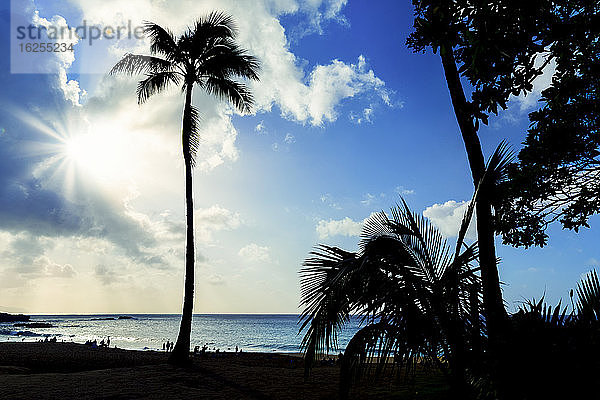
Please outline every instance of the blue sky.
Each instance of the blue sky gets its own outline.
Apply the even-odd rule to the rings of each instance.
[[[424,212],[451,241],[465,205],[472,193],[470,174],[437,55],[412,53],[404,44],[413,22],[410,2],[382,1],[373,3],[339,0],[189,1],[169,2],[138,0],[129,2],[73,0],[67,1],[14,1],[13,10],[34,23],[76,27],[85,19],[89,24],[116,25],[125,20],[151,20],[180,32],[198,16],[216,8],[231,13],[239,23],[239,43],[262,60],[262,81],[252,85],[257,104],[252,115],[237,115],[230,107],[196,91],[193,100],[204,116],[199,165],[195,172],[196,241],[198,252],[195,312],[296,312],[299,299],[298,269],[312,247],[320,242],[355,250],[362,221],[372,213],[395,205],[401,193],[415,211]],[[104,73],[127,51],[147,52],[148,42],[104,40],[89,46],[75,42],[73,54],[36,55],[35,64],[48,74],[12,74],[9,57],[0,59],[0,277],[0,310],[31,312],[180,312],[183,277],[183,172],[178,139],[183,98],[177,89],[162,94],[140,107],[135,102],[135,78],[109,77]],[[505,299],[511,311],[523,299],[545,295],[551,303],[567,296],[582,274],[599,265],[597,218],[591,219],[592,228],[578,234],[551,227],[549,245],[543,249],[515,249],[498,245]],[[553,73],[551,66],[536,83],[533,94],[511,100],[510,107],[479,132],[487,155],[505,138],[518,150],[528,124],[527,116]],[[0,7],[3,55],[13,49],[9,1]]]

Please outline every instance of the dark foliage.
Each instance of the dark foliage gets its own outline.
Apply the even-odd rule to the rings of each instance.
[[[556,60],[556,70],[551,87],[542,92],[542,108],[530,114],[531,125],[523,148],[519,154],[519,163],[512,166],[509,174],[510,180],[501,188],[504,195],[499,214],[498,228],[506,243],[519,246],[544,245],[547,240],[546,228],[550,223],[559,220],[565,228],[577,231],[581,227],[588,227],[588,218],[600,210],[600,42],[600,1],[567,1],[555,6],[552,30],[546,33],[548,48],[548,55]]]
[[[447,1],[443,0],[414,0],[413,4],[415,8],[414,31],[407,40],[408,46],[416,51],[424,51],[429,47],[435,52],[445,53],[452,50],[459,74],[466,78],[472,89],[468,109],[464,110],[474,122],[476,131],[480,121],[487,125],[490,113],[497,114],[500,109],[505,109],[510,96],[532,90],[532,80],[540,74],[547,61],[539,65],[535,65],[536,57],[543,54],[548,43],[546,32],[551,28],[553,2],[546,0],[533,0],[529,1],[507,0],[482,1],[466,0]]]
[[[431,49],[440,56],[453,107],[466,151],[474,186],[478,186],[485,169],[485,160],[478,134],[480,123],[488,124],[489,114],[497,114],[500,109],[505,109],[511,96],[517,95],[531,90],[533,81],[541,72],[549,59],[541,63],[535,63],[547,47],[546,32],[550,29],[552,14],[552,2],[548,0],[519,1],[511,0],[477,1],[473,0],[412,0],[415,10],[414,31],[407,40],[407,45],[415,51]],[[483,303],[488,327],[490,351],[495,351],[495,345],[501,336],[506,314],[503,304],[495,252],[495,232],[493,207],[497,192],[492,185],[480,188],[479,198],[476,207],[478,241],[480,251],[479,259],[483,289]]]
[[[404,367],[408,372],[413,371],[417,363],[441,369],[450,379],[451,384],[463,380],[465,353],[477,351],[483,327],[479,308],[481,291],[477,269],[470,266],[477,256],[477,244],[465,245],[463,239],[470,221],[473,207],[469,207],[455,251],[447,245],[440,232],[424,218],[411,212],[405,202],[391,210],[389,215],[383,212],[374,215],[365,223],[359,253],[351,253],[338,248],[322,245],[307,259],[301,272],[302,302],[304,309],[301,318],[301,331],[305,331],[304,342],[306,374],[319,356],[337,347],[337,334],[352,315],[361,315],[363,326],[348,344],[341,365],[341,392],[346,395],[351,383],[360,377],[370,364],[380,373],[389,366],[385,359],[394,356],[394,368]],[[370,357],[379,356],[379,362],[369,363]]]
[[[596,390],[597,372],[600,368],[600,306],[600,288],[596,272],[593,271],[578,284],[576,308],[567,314],[568,307],[559,304],[554,308],[545,304],[542,299],[538,301],[532,300],[524,303],[516,314],[512,315],[505,339],[501,358],[495,361],[495,372],[479,383],[485,381],[488,391],[482,391],[482,398],[525,399],[556,399],[593,397]]]

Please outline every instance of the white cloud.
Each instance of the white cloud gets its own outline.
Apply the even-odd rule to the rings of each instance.
[[[231,211],[218,205],[214,205],[204,209],[196,209],[194,215],[194,222],[197,239],[207,243],[213,241],[213,233],[217,231],[230,230],[237,229],[242,224],[242,220],[239,214]]]
[[[242,248],[238,252],[239,256],[249,261],[254,262],[270,262],[270,248],[267,246],[260,246],[255,243],[250,243]]]
[[[79,82],[75,80],[68,80],[66,71],[70,68],[75,59],[74,52],[70,51],[63,51],[59,52],[51,52],[50,58],[47,67],[51,73],[57,73],[57,82],[58,86],[63,93],[66,99],[78,107],[82,91],[79,86]],[[40,16],[38,10],[35,10],[32,19],[32,25],[42,27],[47,29],[51,28],[60,31],[68,32],[69,28],[65,18],[59,15],[55,15],[49,20]],[[67,46],[75,46],[79,41],[78,37],[74,34],[74,28],[70,28],[73,33],[72,35],[65,34],[61,36],[60,43],[64,43]],[[38,64],[43,63],[39,60],[36,60]]]
[[[360,221],[355,221],[348,217],[338,220],[321,220],[317,222],[316,230],[320,239],[325,239],[334,236],[358,236],[360,233],[366,220]]]
[[[239,27],[239,42],[261,61],[261,81],[250,83],[256,105],[255,112],[268,112],[276,105],[285,118],[318,126],[337,120],[339,104],[346,98],[367,97],[372,104],[374,98],[389,105],[389,94],[384,83],[367,65],[366,58],[361,54],[354,64],[334,59],[329,65],[316,65],[309,71],[304,70],[305,60],[298,59],[289,49],[289,40],[278,18],[282,15],[298,13],[305,17],[315,32],[322,32],[321,27],[324,21],[345,22],[342,13],[346,0],[312,0],[307,2],[291,0],[268,0],[243,3],[233,0],[210,0],[203,2],[184,1],[175,3],[157,2],[149,0],[134,0],[126,6],[113,0],[99,2],[84,0],[73,0],[81,9],[83,17],[90,23],[118,26],[130,19],[134,26],[147,19],[170,28],[177,34],[193,22],[192,15],[203,15],[215,9],[223,10],[233,15]],[[174,144],[181,121],[181,106],[183,101],[180,91],[174,90],[159,95],[140,108],[135,101],[135,78],[108,77],[87,101],[93,107],[87,107],[81,118],[93,120],[101,113],[105,122],[115,121],[121,131],[128,132],[143,127],[161,137],[170,137],[169,142]],[[193,102],[201,112],[202,120],[198,165],[200,170],[209,171],[229,161],[236,161],[239,156],[236,141],[238,132],[231,119],[235,111],[226,103],[220,102],[196,89]],[[147,53],[148,39],[138,41],[115,41],[109,48],[112,57],[103,56],[98,62],[107,63],[107,70],[126,52]],[[76,80],[68,80],[66,71],[75,59],[65,60],[59,78],[59,86],[68,101],[78,105],[84,92]],[[262,121],[254,128],[257,133],[267,132]],[[96,56],[86,53],[80,62],[91,62]],[[373,109],[371,105],[364,110],[370,116]],[[179,150],[174,146],[168,146],[170,153]],[[286,136],[285,142],[289,144],[295,138]],[[132,121],[129,117],[134,114],[140,117]],[[277,151],[280,145],[274,144],[272,149]],[[189,19],[180,15],[190,15]]]
[[[300,121],[310,121],[311,125],[321,126],[325,121],[334,122],[338,116],[336,109],[340,101],[365,93],[375,93],[385,102],[389,102],[389,95],[384,87],[385,83],[374,74],[373,70],[367,70],[365,57],[360,55],[356,64],[347,64],[339,60],[334,60],[328,65],[319,65],[314,68],[309,77],[309,83],[305,90],[304,100],[296,99],[300,108],[293,111],[294,117]],[[284,113],[286,105],[282,104]]]
[[[46,256],[42,256],[34,260],[34,264],[38,267],[43,275],[47,277],[52,277],[71,278],[75,276],[76,272],[70,264],[59,264],[51,260]]]
[[[453,200],[450,200],[442,204],[435,204],[426,208],[423,212],[423,215],[429,219],[440,231],[445,237],[457,237],[462,221],[464,215],[468,207],[469,203],[468,201],[457,202]],[[472,240],[476,239],[475,221],[474,217],[467,231],[466,237]]]
[[[218,205],[214,205],[204,209],[196,209],[194,215],[197,222],[204,226],[208,226],[212,229],[217,230],[230,229],[234,229],[240,226],[241,220],[239,214],[231,211]]]

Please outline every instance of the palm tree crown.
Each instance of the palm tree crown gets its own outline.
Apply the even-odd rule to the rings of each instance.
[[[111,69],[110,74],[125,74],[132,75],[143,74],[147,77],[138,83],[137,92],[138,103],[142,104],[155,94],[159,93],[171,85],[180,86],[183,92],[191,91],[193,85],[197,85],[206,92],[223,100],[228,100],[241,112],[249,112],[253,104],[253,98],[247,86],[234,78],[258,80],[259,62],[236,44],[237,29],[232,17],[220,12],[214,12],[197,20],[194,25],[177,39],[171,31],[151,22],[144,22],[144,33],[151,40],[150,55],[141,55],[128,53]],[[194,165],[198,142],[198,112],[192,105],[188,123],[191,129],[187,132],[189,148],[184,150]]]

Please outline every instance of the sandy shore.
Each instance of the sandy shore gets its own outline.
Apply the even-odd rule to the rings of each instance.
[[[236,399],[336,399],[339,379],[339,368],[335,366],[320,366],[315,368],[309,380],[304,382],[302,360],[297,357],[286,355],[255,353],[245,353],[241,355],[230,353],[216,357],[195,358],[192,368],[177,368],[167,364],[167,354],[160,352],[146,352],[115,349],[93,349],[83,345],[68,343],[0,343],[0,399]],[[352,397],[371,399],[398,398],[445,398],[428,396],[422,397],[394,385],[380,383],[361,386]]]

